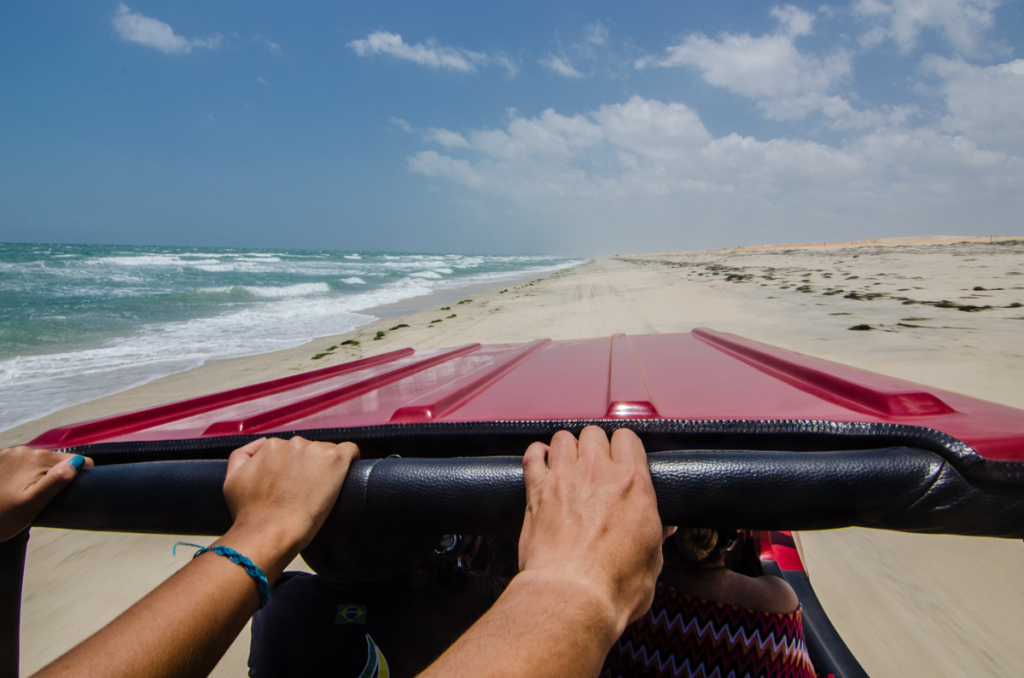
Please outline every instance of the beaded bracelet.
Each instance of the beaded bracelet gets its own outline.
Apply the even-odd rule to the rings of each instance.
[[[270,588],[269,583],[264,572],[249,559],[232,548],[221,545],[206,547],[196,544],[185,542],[177,542],[172,549],[172,555],[176,555],[176,546],[181,545],[193,547],[198,549],[194,555],[193,559],[209,551],[226,558],[243,568],[250,577],[255,581],[261,597],[260,610],[268,603],[270,598]]]

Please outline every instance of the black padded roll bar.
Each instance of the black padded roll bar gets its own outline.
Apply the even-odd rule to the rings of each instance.
[[[20,615],[24,565],[29,534],[29,530],[25,530],[14,538],[0,544],[0,678],[17,678],[19,673]]]
[[[1024,538],[1024,497],[1019,489],[997,484],[979,486],[967,480],[944,455],[910,446],[826,452],[721,450],[658,452],[648,455],[661,517],[665,524],[768,530],[809,530],[859,526],[908,531]],[[520,457],[467,457],[441,459],[393,458],[359,461],[350,469],[338,501],[317,540],[348,533],[515,533],[521,524],[525,501]],[[227,463],[216,459],[118,464],[82,469],[76,481],[54,500],[34,523],[38,526],[103,531],[220,535],[232,522],[221,491]],[[17,676],[17,620],[26,540],[24,535],[0,546],[0,581],[11,585],[0,588],[0,678]],[[823,642],[829,665],[846,665],[849,676],[864,675],[842,643],[825,634]]]
[[[811,530],[858,526],[908,531],[1022,538],[1024,534],[1024,497],[1019,490],[973,487],[938,455],[912,447],[826,452],[734,451],[689,451],[653,453],[648,456],[664,524],[762,529]],[[356,461],[347,477],[339,499],[318,538],[347,533],[513,533],[519,530],[525,504],[520,457],[474,457],[443,459],[385,459]],[[226,461],[166,461],[89,468],[36,519],[39,526],[104,531],[220,535],[230,526],[230,515],[221,493]]]

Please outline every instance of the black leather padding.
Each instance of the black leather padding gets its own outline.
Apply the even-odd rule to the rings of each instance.
[[[913,447],[813,452],[730,450],[684,450],[648,455],[662,520],[666,524],[772,530],[811,530],[858,526],[917,532],[1024,538],[1024,492],[1014,487],[973,485],[939,454]],[[318,538],[328,539],[334,534],[464,533],[477,534],[517,533],[526,507],[520,457],[478,457],[474,458],[361,460],[353,464],[338,500]],[[77,529],[180,534],[222,534],[232,522],[221,489],[227,463],[220,461],[179,461],[116,465],[82,469],[79,478],[38,517],[36,525]]]
[[[0,678],[17,678],[19,670],[20,617],[24,566],[29,535],[29,531],[25,530],[17,536],[0,543]]]
[[[308,439],[332,442],[352,441],[359,445],[363,459],[382,458],[396,454],[408,458],[474,457],[520,455],[533,440],[548,441],[556,431],[567,430],[577,435],[587,425],[597,425],[609,433],[624,426],[638,434],[648,452],[675,450],[728,450],[831,451],[891,447],[913,447],[933,452],[952,464],[958,472],[974,484],[1001,485],[1024,489],[1024,462],[1004,462],[987,460],[965,443],[935,429],[889,423],[843,422],[816,420],[708,420],[628,419],[620,420],[562,420],[431,422],[277,432],[270,434],[285,439],[298,434]],[[98,465],[190,459],[226,459],[232,450],[255,439],[261,434],[250,434],[175,440],[96,443],[62,450],[91,456]]]

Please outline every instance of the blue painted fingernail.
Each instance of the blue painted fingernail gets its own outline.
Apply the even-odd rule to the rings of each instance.
[[[85,462],[85,457],[81,455],[76,455],[70,459],[69,464],[77,470],[83,466]]]

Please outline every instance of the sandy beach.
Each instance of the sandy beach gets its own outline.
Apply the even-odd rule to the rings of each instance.
[[[587,264],[534,281],[466,293],[464,299],[447,299],[418,310],[387,308],[387,317],[342,336],[327,337],[284,351],[211,364],[65,410],[0,433],[0,445],[23,443],[52,427],[218,391],[408,346],[423,350],[473,342],[510,343],[549,337],[556,340],[608,335],[686,332],[696,327],[710,327],[810,355],[1024,409],[1024,238],[942,238],[881,239],[857,243],[771,246],[726,250],[600,257]],[[1024,651],[1017,642],[1024,627],[1024,546],[1019,541],[902,534],[852,529],[801,535],[806,565],[817,592],[838,630],[870,675],[1024,675]],[[187,561],[189,556],[171,557],[171,545],[181,537],[93,534],[36,529],[30,542],[22,614],[22,675],[29,675],[103,625]],[[246,633],[214,672],[214,676],[245,676]]]

